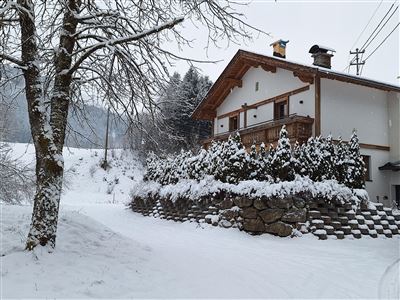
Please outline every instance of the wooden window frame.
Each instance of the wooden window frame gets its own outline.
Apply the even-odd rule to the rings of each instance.
[[[371,169],[371,156],[369,155],[361,155],[365,165],[366,171],[364,180],[367,182],[372,182]]]
[[[279,120],[289,116],[289,97],[287,96],[283,97],[282,97],[275,100],[273,106],[274,104],[273,110],[274,108],[274,113],[273,111],[274,116],[274,120]],[[284,112],[284,116],[280,118],[280,117],[276,116],[278,115],[277,108],[278,104],[282,104],[280,103],[285,102],[286,104],[286,111]]]
[[[233,132],[239,130],[240,126],[240,121],[239,114],[235,114],[231,116],[229,116],[228,121],[229,132]],[[233,119],[235,119],[236,117],[236,128],[232,128],[235,127],[230,125],[232,124],[231,121]]]

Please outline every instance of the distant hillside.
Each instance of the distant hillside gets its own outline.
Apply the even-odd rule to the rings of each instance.
[[[0,85],[0,118],[0,122],[6,122],[7,134],[1,133],[0,138],[9,142],[14,142],[27,143],[32,141],[27,110],[27,105],[23,89],[24,87],[24,79],[20,76],[6,85]],[[104,146],[107,116],[107,110],[101,107],[92,105],[83,105],[83,111],[72,108],[70,110],[68,120],[68,129],[66,141],[66,146],[73,147],[96,148]],[[122,143],[126,127],[116,114],[111,113],[110,118],[110,132],[109,137],[110,143],[110,147],[120,147]],[[8,76],[15,76],[18,74],[16,69],[7,70]],[[5,125],[1,124],[0,129]]]

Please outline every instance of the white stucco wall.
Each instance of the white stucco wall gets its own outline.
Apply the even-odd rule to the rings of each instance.
[[[293,76],[293,72],[278,68],[276,73],[267,72],[260,68],[250,68],[242,79],[242,88],[237,87],[233,88],[231,92],[217,109],[217,116],[225,114],[241,108],[246,103],[250,105],[263,100],[306,86],[307,84],[299,80],[297,77]],[[314,88],[312,85],[309,90],[293,96],[290,98],[289,111],[290,114],[295,113],[306,116],[309,115],[312,117],[314,116]],[[273,104],[271,103],[261,106],[254,110],[249,110],[247,120],[248,126],[263,122],[268,121],[273,119]],[[228,122],[225,118],[218,120],[218,133],[227,132],[230,128],[224,125],[221,129],[220,125]],[[244,124],[244,117],[241,113],[240,120],[240,127],[242,128]],[[255,89],[256,82],[259,82],[259,89],[257,92]],[[303,104],[298,103],[303,99]]]
[[[341,136],[345,140],[349,140],[353,130],[356,129],[361,143],[380,145],[385,146],[389,146],[389,137],[388,126],[389,122],[388,111],[387,92],[372,88],[326,79],[321,79],[321,134],[324,135],[332,134],[334,138]]]
[[[389,206],[390,192],[390,186],[389,182],[391,178],[391,172],[385,171],[380,171],[378,168],[383,165],[388,161],[389,155],[388,151],[377,150],[367,149],[361,148],[361,154],[371,156],[370,169],[371,170],[370,175],[371,181],[366,181],[366,188],[370,198],[374,202],[378,202],[382,203],[386,206]]]
[[[315,87],[314,85],[310,85],[310,89],[301,93],[290,96],[289,106],[289,110],[290,114],[295,113],[302,116],[308,116],[314,118],[315,114]],[[302,101],[303,103],[300,102]]]
[[[389,135],[390,157],[390,161],[396,161],[400,160],[400,93],[389,92],[388,95],[388,104],[389,126]]]
[[[227,118],[223,118],[221,119],[217,119],[215,123],[215,127],[214,131],[216,135],[217,134],[229,131],[229,119]]]
[[[367,155],[371,155],[371,180],[365,184],[371,200],[380,202],[387,206],[392,206],[391,202],[394,197],[394,185],[400,184],[400,174],[390,171],[380,171],[378,168],[390,161],[400,160],[400,106],[398,94],[392,92],[390,93],[377,89],[335,81],[327,79],[321,79],[321,131],[322,135],[332,134],[335,138],[341,135],[344,140],[349,140],[352,131],[356,128],[360,143],[385,146],[390,146],[390,151],[366,149],[361,148],[361,154]]]

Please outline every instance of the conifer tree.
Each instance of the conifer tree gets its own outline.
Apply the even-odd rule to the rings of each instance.
[[[346,181],[347,167],[347,146],[348,145],[343,142],[341,137],[338,137],[338,142],[335,148],[336,148],[335,157],[335,174],[336,180],[340,183],[345,183]]]
[[[259,154],[257,151],[256,145],[253,144],[251,147],[250,152],[248,156],[247,171],[247,175],[248,179],[253,179],[262,180],[261,177],[261,167],[260,169],[261,158]]]
[[[320,174],[321,174],[320,178],[321,180],[330,179],[336,179],[335,168],[335,147],[333,143],[332,136],[330,135],[329,134],[327,138],[322,138],[321,141],[321,164],[319,169]]]
[[[286,129],[285,124],[281,130],[279,136],[278,144],[277,146],[271,162],[271,169],[273,177],[278,180],[283,181],[290,181],[294,179],[293,167],[291,163],[291,146]]]
[[[292,156],[291,161],[292,159],[292,163],[293,169],[295,174],[301,175],[303,169],[303,165],[301,161],[301,146],[298,141],[296,141],[293,147]]]
[[[248,159],[247,157],[248,155],[241,141],[239,133],[235,135],[229,137],[227,142],[223,143],[222,151],[221,156],[221,163],[218,169],[218,176],[222,177],[217,178],[224,182],[235,183],[246,178],[246,167]]]
[[[346,168],[347,170],[345,180],[345,185],[352,188],[365,188],[365,165],[363,160],[360,154],[360,150],[358,137],[355,130],[353,133],[349,142],[347,150],[347,161]]]

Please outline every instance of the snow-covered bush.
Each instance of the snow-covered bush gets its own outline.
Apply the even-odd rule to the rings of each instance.
[[[163,185],[174,184],[185,179],[193,179],[199,181],[209,176],[224,183],[237,184],[242,181],[251,180],[274,182],[293,181],[297,176],[307,177],[316,183],[327,180],[335,180],[351,188],[364,188],[364,176],[365,172],[364,165],[359,149],[357,134],[354,132],[348,145],[340,140],[336,145],[330,136],[326,137],[312,137],[305,143],[301,145],[297,143],[292,147],[285,126],[280,131],[279,139],[276,146],[270,145],[267,151],[265,144],[260,144],[258,151],[256,145],[251,146],[249,153],[241,142],[239,134],[229,137],[227,141],[221,142],[213,142],[207,150],[201,149],[198,154],[194,155],[190,152],[181,151],[178,155],[161,158],[151,153],[147,160],[147,171],[143,179],[150,181],[154,181]]]
[[[19,204],[26,201],[29,201],[33,194],[34,190],[34,175],[33,171],[29,166],[24,164],[11,156],[11,148],[6,143],[0,142],[0,203],[3,202],[13,204]]]

